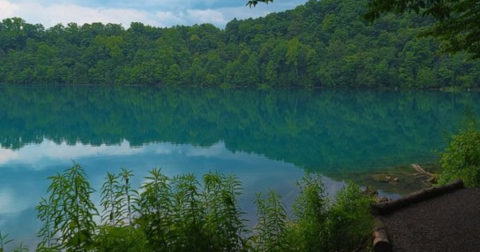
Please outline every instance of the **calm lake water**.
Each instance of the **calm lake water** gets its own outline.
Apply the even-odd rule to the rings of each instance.
[[[445,137],[459,129],[465,109],[480,115],[479,93],[423,91],[317,90],[313,91],[284,89],[263,91],[253,90],[175,89],[136,87],[95,87],[91,86],[69,87],[0,86],[0,231],[31,246],[36,244],[35,235],[41,225],[36,219],[35,207],[41,196],[45,195],[49,182],[46,178],[72,166],[72,160],[86,168],[92,187],[100,190],[107,171],[116,172],[125,167],[134,171],[133,184],[139,187],[150,169],[159,166],[168,177],[183,173],[193,173],[199,176],[209,171],[217,171],[238,176],[243,183],[244,193],[240,199],[241,207],[249,213],[248,218],[253,219],[255,210],[252,204],[255,193],[272,189],[284,195],[284,199],[288,205],[296,195],[295,181],[300,180],[305,170],[324,174],[326,190],[332,194],[344,185],[345,180],[355,178],[355,174],[381,171],[390,167],[436,161],[438,154],[433,151],[445,148]],[[95,193],[93,201],[98,202],[100,198]],[[364,185],[369,182],[356,181]]]

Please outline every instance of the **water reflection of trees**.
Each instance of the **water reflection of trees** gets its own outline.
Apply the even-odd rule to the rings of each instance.
[[[223,140],[229,150],[260,154],[272,159],[286,161],[307,169],[327,169],[334,170],[347,167],[370,167],[380,163],[386,164],[409,163],[412,157],[425,158],[434,154],[430,151],[444,147],[443,133],[452,131],[458,127],[465,107],[470,106],[475,111],[480,111],[479,105],[474,102],[479,96],[475,93],[446,93],[429,91],[403,92],[393,91],[309,90],[273,90],[267,91],[245,90],[139,88],[91,87],[23,87],[3,86],[0,95],[0,143],[4,148],[17,149],[29,143],[40,143],[46,138],[58,143],[65,142],[73,144],[78,142],[95,145],[105,144],[109,145],[118,144],[125,139],[135,146],[156,142],[166,142],[207,146]]]

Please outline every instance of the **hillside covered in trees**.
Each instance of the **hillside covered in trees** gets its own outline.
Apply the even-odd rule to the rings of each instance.
[[[46,29],[41,24],[29,24],[19,18],[4,19],[0,24],[0,83],[19,84],[121,84],[208,86],[263,86],[348,87],[381,87],[436,88],[455,86],[474,88],[480,86],[480,61],[467,61],[467,55],[442,55],[438,53],[438,44],[432,38],[416,38],[431,21],[414,15],[386,15],[371,25],[361,18],[366,10],[366,0],[310,0],[306,4],[289,11],[271,14],[263,18],[229,22],[224,30],[208,24],[167,28],[157,28],[133,22],[128,29],[116,24],[104,24],[98,23],[79,25],[74,23],[59,25]]]

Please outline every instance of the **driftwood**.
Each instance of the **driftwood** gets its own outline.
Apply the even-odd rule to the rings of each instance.
[[[391,247],[390,243],[388,239],[388,235],[384,224],[379,217],[375,217],[374,220],[374,232],[373,251],[376,252],[389,252],[391,251]]]
[[[437,183],[438,179],[438,175],[430,173],[424,170],[420,165],[416,164],[412,164],[413,169],[418,173],[422,175],[427,177],[429,182],[433,184]]]
[[[419,173],[425,176],[430,177],[434,176],[435,175],[426,171],[417,164],[412,164],[412,167]]]
[[[458,180],[452,183],[437,187],[433,187],[415,192],[397,200],[374,204],[371,207],[371,213],[375,216],[381,215],[398,209],[414,203],[452,191],[464,187],[463,181]]]

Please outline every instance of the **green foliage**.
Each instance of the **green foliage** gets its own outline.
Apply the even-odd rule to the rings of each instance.
[[[373,228],[373,223],[370,211],[370,206],[373,202],[373,198],[363,193],[360,189],[358,185],[349,182],[346,186],[337,193],[336,200],[330,208],[329,217],[327,224],[329,236],[329,242],[332,248],[328,251],[339,251],[344,250],[351,251],[358,248],[359,244],[363,244],[368,240]]]
[[[2,235],[1,230],[0,232],[0,252],[4,252],[5,250],[5,246],[13,241],[14,240],[8,239],[8,234]]]
[[[248,1],[247,4],[248,6],[253,7],[251,6],[255,7],[258,3],[262,2],[268,4],[269,2],[273,2],[273,0],[254,0],[252,1]]]
[[[217,173],[208,173],[203,176],[204,189],[202,196],[205,203],[205,228],[209,249],[215,251],[243,251],[246,244],[246,231],[245,220],[241,218],[244,214],[239,207],[237,199],[241,194],[241,183],[235,176],[227,176]]]
[[[154,248],[154,251],[165,251],[168,247],[168,242],[171,238],[172,234],[171,228],[173,223],[170,217],[172,214],[172,207],[173,203],[171,197],[171,188],[168,177],[162,174],[159,169],[154,169],[150,172],[150,176],[145,178],[146,182],[142,185],[141,190],[142,192],[136,202],[137,208],[136,212],[140,215],[136,221],[145,234],[149,243],[150,247]]]
[[[129,180],[134,174],[123,168],[119,176],[108,173],[101,190],[102,224],[97,226],[93,221],[93,216],[100,215],[88,198],[93,191],[86,180],[86,174],[80,165],[76,164],[68,170],[50,178],[52,183],[48,191],[50,195],[48,199],[42,199],[37,208],[39,218],[44,224],[38,235],[42,239],[36,251],[52,252],[57,251],[138,251],[142,252],[159,251],[213,251],[338,251],[355,248],[367,240],[371,230],[371,217],[369,213],[370,198],[364,195],[356,185],[349,184],[338,193],[336,201],[331,203],[324,191],[321,176],[308,174],[299,182],[300,194],[294,205],[295,218],[290,220],[280,195],[271,190],[265,198],[259,193],[255,202],[258,208],[258,221],[253,235],[249,238],[242,212],[238,205],[237,198],[241,192],[241,184],[236,177],[211,172],[204,175],[201,184],[192,173],[169,178],[163,174],[160,169],[152,169],[139,191],[131,190]],[[0,234],[0,251],[4,252],[4,245],[11,241]],[[21,244],[14,251],[25,252],[26,248]],[[131,203],[131,213],[127,208]],[[129,195],[135,196],[129,201]]]
[[[28,252],[29,250],[28,248],[23,245],[23,243],[20,243],[18,247],[17,247],[11,252]]]
[[[118,252],[144,252],[153,251],[149,248],[147,238],[142,230],[141,230],[132,226],[123,226],[121,227],[109,225],[101,225],[99,229],[95,242],[96,242],[95,251],[102,252],[109,252],[113,251]]]
[[[67,26],[59,25],[46,29],[39,25],[32,25],[19,18],[5,19],[0,23],[0,83],[60,84],[151,85],[174,86],[180,85],[221,87],[226,85],[255,87],[260,83],[262,87],[273,86],[327,87],[333,86],[352,87],[389,87],[422,88],[460,86],[467,88],[478,88],[480,81],[479,61],[466,62],[467,55],[441,56],[437,54],[439,45],[430,39],[418,37],[432,21],[420,19],[414,15],[397,16],[385,14],[372,26],[358,18],[366,11],[367,0],[332,0],[324,1],[310,0],[295,9],[280,13],[273,13],[259,19],[233,20],[222,30],[208,24],[160,28],[134,23],[126,30],[121,25],[96,23],[83,25],[71,24]],[[477,47],[477,35],[469,34],[456,39],[459,43],[450,43],[450,47],[470,43],[472,48]],[[247,2],[252,6],[260,2],[272,2],[269,0]],[[455,27],[444,27],[443,31],[455,30]]]
[[[466,125],[459,133],[452,136],[449,144],[443,153],[441,153],[440,160],[442,171],[440,175],[439,182],[441,184],[449,183],[457,179],[462,179],[466,186],[471,187],[480,187],[480,131],[476,120],[469,120]]]
[[[200,194],[200,185],[193,174],[187,174],[174,177],[171,182],[172,195],[170,195],[172,203],[171,215],[166,217],[171,220],[171,229],[172,235],[167,243],[168,243],[171,251],[204,251],[208,250],[208,244],[207,235],[204,231],[205,221],[205,215],[204,202],[201,201]]]
[[[288,220],[285,206],[281,200],[281,196],[271,190],[270,190],[267,197],[262,197],[261,193],[257,193],[257,198],[255,202],[257,206],[257,212],[258,222],[255,228],[258,233],[253,239],[255,251],[277,252],[286,251],[290,251],[291,245],[288,241],[287,236],[287,228]]]
[[[296,200],[294,206],[295,220],[289,220],[286,231],[288,248],[286,251],[352,251],[363,245],[368,244],[370,238],[373,223],[370,211],[370,206],[373,202],[373,198],[364,194],[357,184],[349,183],[339,191],[333,201],[325,194],[321,176],[307,173],[298,185],[300,189],[300,194]]]
[[[49,178],[52,182],[48,189],[50,195],[48,200],[42,199],[37,209],[39,219],[43,221],[43,226],[38,235],[43,239],[39,246],[49,250],[60,248],[69,251],[87,251],[91,249],[96,227],[93,217],[99,214],[90,199],[90,195],[95,191],[90,186],[83,168],[79,164],[75,164],[72,168],[68,169],[63,173]]]
[[[452,0],[439,1],[419,0],[396,0],[392,1],[380,0],[371,0],[368,6],[368,10],[364,17],[371,22],[379,18],[381,14],[390,12],[395,13],[399,13],[414,12],[424,17],[432,17],[437,22],[431,26],[425,34],[433,36],[439,39],[443,42],[443,50],[449,52],[454,52],[465,51],[471,53],[474,58],[480,58],[480,48],[479,44],[480,36],[478,32],[479,26],[478,21],[480,17],[479,11],[480,9],[478,0],[466,0],[462,1]]]
[[[123,191],[119,181],[119,176],[107,172],[107,177],[102,187],[101,192],[102,197],[100,205],[103,207],[102,216],[102,223],[107,224],[113,226],[120,226],[123,220],[123,216],[124,212],[122,208],[122,199]]]
[[[119,176],[120,176],[123,183],[118,194],[118,196],[120,203],[118,206],[120,209],[119,213],[124,216],[126,215],[126,219],[125,216],[123,222],[128,221],[128,224],[132,224],[133,214],[133,212],[132,207],[133,209],[132,193],[137,193],[131,189],[130,179],[133,175],[133,171],[122,168],[120,173]]]
[[[327,232],[326,225],[329,215],[330,202],[324,191],[323,183],[320,175],[306,174],[302,180],[302,181],[297,184],[300,190],[300,193],[295,202],[293,208],[297,224],[294,225],[293,236],[298,247],[298,251],[329,251],[329,233]]]

